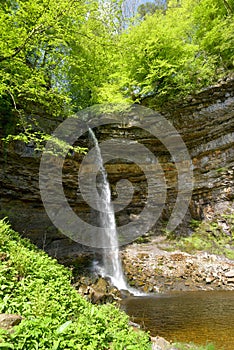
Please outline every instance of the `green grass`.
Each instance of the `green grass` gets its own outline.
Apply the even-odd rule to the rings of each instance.
[[[95,306],[89,303],[79,295],[71,285],[71,272],[31,244],[28,240],[20,238],[18,234],[12,230],[6,221],[0,220],[0,313],[13,313],[23,316],[22,322],[14,328],[15,332],[11,333],[0,329],[0,349],[31,350],[31,349],[50,350],[74,349],[79,350],[143,350],[150,349],[149,335],[141,331],[136,332],[128,326],[128,316],[112,305]]]
[[[199,346],[192,344],[185,344],[179,343],[177,344],[177,343],[175,344],[176,350],[215,350],[215,346],[212,344],[208,344],[204,346]]]
[[[191,225],[194,230],[194,232],[191,236],[187,237],[181,237],[175,240],[175,244],[178,249],[185,251],[189,253],[194,253],[197,251],[206,251],[212,254],[222,255],[230,259],[234,259],[234,214],[226,214],[219,217],[210,222],[206,221],[200,222],[193,220]],[[222,226],[223,222],[228,229],[225,233]]]

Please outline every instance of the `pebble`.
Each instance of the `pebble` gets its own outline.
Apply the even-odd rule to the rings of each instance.
[[[225,277],[230,278],[234,278],[234,269],[231,270],[225,273]]]
[[[228,278],[228,281],[226,282],[230,283],[234,283],[234,278]]]
[[[209,284],[213,282],[214,281],[214,277],[210,276],[208,276],[208,278],[207,276],[205,280],[207,284]]]

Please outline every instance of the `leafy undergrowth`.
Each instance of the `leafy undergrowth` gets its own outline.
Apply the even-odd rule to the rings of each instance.
[[[20,314],[23,318],[22,322],[14,328],[14,332],[10,333],[0,329],[0,349],[29,350],[33,349],[58,350],[64,349],[91,350],[95,349],[138,350],[150,349],[149,335],[141,331],[135,332],[128,324],[128,317],[112,305],[95,306],[89,303],[80,296],[70,284],[71,274],[69,270],[58,264],[56,260],[51,258],[31,244],[28,240],[20,238],[18,234],[12,230],[7,222],[3,220],[0,223],[0,313]]]
[[[223,255],[228,258],[234,260],[234,214],[226,214],[209,222],[207,221],[199,222],[194,220],[192,223],[194,229],[194,233],[188,237],[181,237],[176,243],[176,247],[189,253],[193,253],[197,251],[206,251],[210,253],[219,255]]]

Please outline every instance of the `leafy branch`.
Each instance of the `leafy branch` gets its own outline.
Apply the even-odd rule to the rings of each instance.
[[[10,55],[4,57],[0,57],[0,62],[11,59],[18,55],[26,46],[29,41],[33,38],[33,36],[43,31],[42,30],[43,25],[41,24],[34,28],[33,28],[27,37],[24,41],[22,45],[14,49],[15,52]],[[45,29],[43,30],[44,32],[45,30]]]

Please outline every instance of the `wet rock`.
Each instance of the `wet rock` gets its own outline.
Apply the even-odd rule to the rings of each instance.
[[[90,287],[89,290],[89,294],[90,298],[89,296],[90,301],[94,304],[102,304],[106,302],[107,302],[107,298],[108,298],[107,294],[104,292],[95,290],[94,288]],[[112,300],[113,302],[113,299]]]
[[[120,292],[119,290],[119,295],[121,298],[122,299],[129,297],[132,295],[130,291],[126,290],[121,290]]]
[[[94,304],[98,304],[111,303],[115,301],[119,301],[121,298],[121,293],[117,288],[112,285],[111,284],[109,280],[102,277],[92,276],[93,277],[87,276],[83,276],[79,278],[76,281],[73,285],[81,295]]]
[[[82,295],[84,296],[89,294],[89,286],[84,284],[85,285],[81,285],[78,289],[78,292]]]
[[[137,323],[130,321],[129,322],[129,326],[131,326],[132,327],[134,331],[139,332],[141,328],[141,326]]]
[[[108,283],[104,278],[100,277],[97,282],[94,286],[95,290],[100,291],[98,292],[106,293],[107,291]]]

